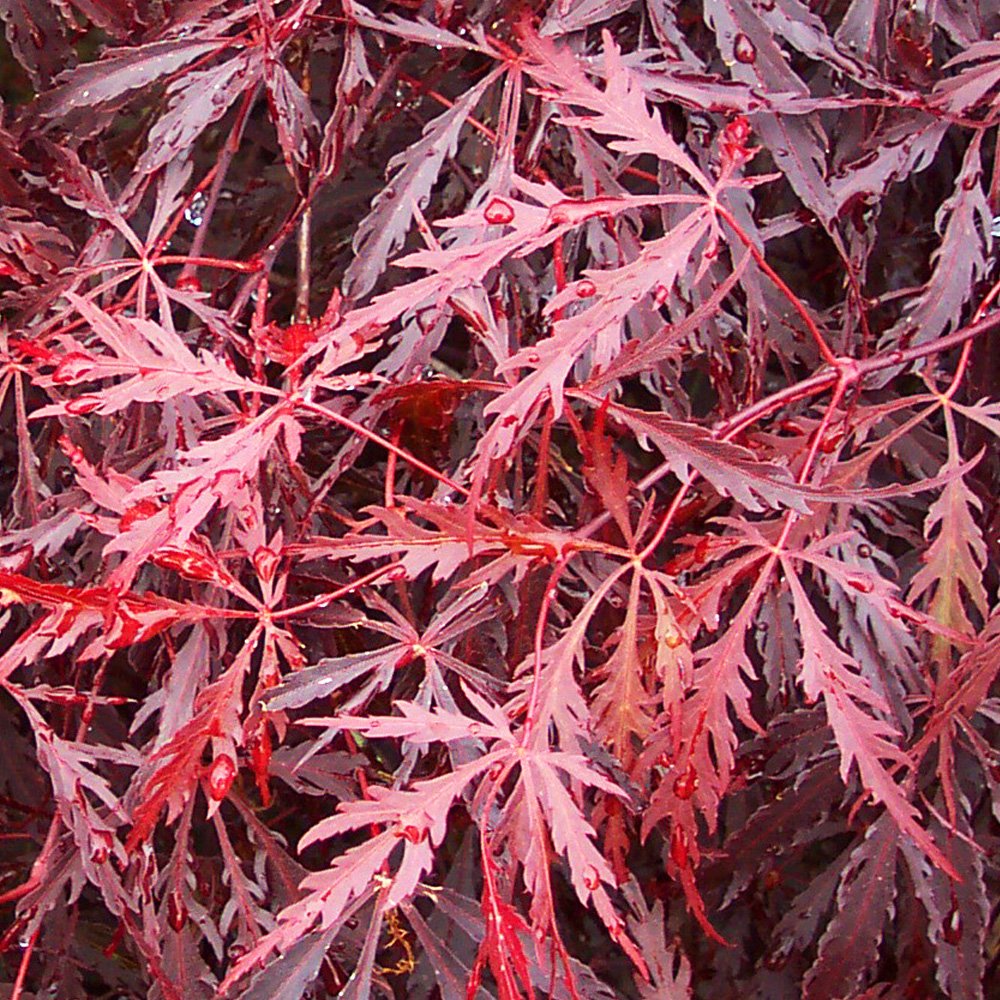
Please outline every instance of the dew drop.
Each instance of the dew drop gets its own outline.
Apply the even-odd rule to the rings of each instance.
[[[227,754],[222,754],[213,761],[208,778],[208,788],[210,797],[216,801],[222,801],[228,794],[236,774],[236,765],[232,757]]]
[[[202,225],[204,218],[204,212],[207,205],[207,199],[203,193],[198,192],[192,199],[184,212],[184,216],[187,222],[193,226],[198,227]]]
[[[586,279],[581,279],[576,286],[576,295],[580,298],[588,298],[596,295],[596,287],[593,281]]]
[[[100,407],[102,401],[99,397],[91,395],[83,395],[67,402],[65,405],[66,412],[75,415],[85,415],[93,412]]]
[[[654,303],[657,307],[661,307],[666,302],[669,295],[669,289],[664,284],[658,284],[654,291]]]
[[[597,869],[593,866],[589,866],[584,870],[583,882],[587,889],[592,892],[598,889],[600,885],[600,877]]]
[[[52,381],[58,384],[64,384],[88,378],[94,367],[92,360],[86,355],[80,352],[71,352],[63,357],[52,375]]]
[[[865,560],[871,558],[873,550],[867,543],[863,543],[858,546],[858,555]]]
[[[676,649],[683,645],[684,639],[680,632],[675,629],[670,629],[663,637],[664,644],[670,649]]]
[[[755,62],[757,55],[756,47],[746,34],[740,33],[736,35],[734,42],[734,56],[737,61],[743,64],[751,64]]]
[[[950,911],[944,923],[943,935],[944,939],[949,945],[956,946],[961,942],[963,930],[961,916],[957,909],[953,907]]]
[[[499,198],[494,198],[488,204],[484,210],[484,217],[489,224],[494,225],[506,225],[512,222],[515,215],[514,210],[510,204],[504,200]]]

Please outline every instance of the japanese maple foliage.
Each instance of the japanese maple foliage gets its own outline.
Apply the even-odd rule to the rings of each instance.
[[[1000,424],[1000,271],[1000,9],[956,0],[398,0],[364,5],[356,0],[0,0],[0,445],[0,988],[9,998],[442,998],[985,998],[998,969]]]

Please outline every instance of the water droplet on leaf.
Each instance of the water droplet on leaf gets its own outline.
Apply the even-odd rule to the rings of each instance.
[[[736,35],[734,42],[734,58],[739,62],[745,64],[751,64],[756,60],[757,54],[756,47],[745,33],[740,33]]]
[[[204,212],[207,205],[207,200],[205,196],[202,192],[198,192],[192,199],[184,212],[184,216],[187,222],[193,226],[198,227],[202,225],[204,218]]]
[[[75,415],[85,415],[93,412],[101,406],[101,399],[93,395],[85,395],[69,401],[65,405],[66,412]]]
[[[484,217],[489,224],[494,225],[506,225],[512,222],[515,215],[514,210],[510,204],[504,200],[499,198],[494,198],[488,204],[484,210]]]
[[[232,757],[227,754],[222,754],[215,759],[211,767],[208,778],[208,788],[211,798],[216,801],[222,801],[228,794],[236,774],[236,765]]]

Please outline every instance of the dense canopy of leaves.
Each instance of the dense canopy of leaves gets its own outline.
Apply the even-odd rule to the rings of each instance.
[[[0,0],[0,448],[0,990],[4,996],[295,999],[300,997],[519,998],[981,998],[998,965],[1000,421],[1000,276],[995,265],[1000,190],[1000,9],[956,0],[385,0]]]

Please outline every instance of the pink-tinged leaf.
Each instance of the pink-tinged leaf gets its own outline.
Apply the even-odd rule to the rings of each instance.
[[[7,255],[8,260],[17,260],[28,274],[40,276],[49,275],[69,265],[73,243],[67,236],[56,229],[32,218],[28,212],[13,206],[0,206],[0,253]]]
[[[918,811],[893,777],[886,762],[895,767],[912,768],[913,760],[901,747],[902,735],[882,717],[889,707],[857,671],[857,663],[831,641],[812,606],[792,565],[782,557],[785,576],[795,605],[796,621],[802,637],[803,648],[800,676],[807,697],[814,700],[822,696],[827,716],[841,755],[840,777],[846,783],[852,767],[856,765],[865,794],[885,806],[900,832],[910,837],[934,863],[954,875],[954,868],[918,821]]]
[[[961,835],[953,838],[949,846],[949,853],[965,876],[960,884],[954,883],[938,870],[928,866],[918,851],[906,843],[899,845],[916,893],[927,915],[927,939],[937,945],[934,949],[937,982],[945,995],[954,1000],[983,1000],[988,974],[985,967],[987,951],[986,943],[992,904],[982,855],[968,839],[972,832],[962,820]]]
[[[737,734],[729,710],[752,731],[762,731],[750,708],[750,692],[745,679],[756,680],[756,671],[746,650],[747,633],[751,627],[771,571],[767,563],[757,571],[757,580],[746,600],[718,639],[694,653],[694,669],[690,693],[680,708],[683,729],[681,739],[672,741],[684,751],[674,762],[680,775],[686,775],[692,766],[699,783],[690,791],[711,830],[715,830],[719,802],[727,790],[734,769]],[[675,781],[660,783],[643,818],[643,835],[678,806]]]
[[[845,49],[856,53],[870,65],[882,69],[885,63],[894,10],[890,0],[851,0],[846,12],[834,35],[836,42]]]
[[[371,799],[341,803],[336,814],[315,824],[300,840],[299,849],[341,833],[375,824],[388,824],[391,828],[391,834],[405,841],[408,848],[428,842],[435,846],[441,843],[446,833],[448,812],[455,801],[472,781],[503,757],[502,753],[494,753],[471,761],[442,776],[415,782],[412,789],[403,791],[375,786],[370,787]]]
[[[184,73],[167,87],[168,108],[150,130],[149,142],[137,164],[137,172],[149,175],[177,157],[187,152],[209,125],[221,118],[241,95],[255,87],[262,73],[260,62],[252,53],[242,52],[217,65]]]
[[[419,743],[444,742],[465,739],[488,739],[504,741],[507,734],[493,726],[455,713],[437,709],[430,711],[412,702],[397,700],[394,706],[402,713],[402,717],[392,716],[321,718],[307,718],[300,720],[300,724],[327,727],[334,731],[348,730],[361,732],[371,738],[398,738]]]
[[[930,167],[948,129],[947,122],[929,118],[924,114],[916,112],[903,117],[865,144],[859,154],[838,163],[833,170],[829,180],[830,191],[838,213],[842,213],[858,200],[876,200],[889,185],[903,180]]]
[[[219,987],[219,993],[224,994],[244,975],[276,950],[285,954],[308,933],[316,928],[320,934],[330,929],[336,933],[354,901],[370,895],[375,884],[375,878],[399,842],[392,833],[382,833],[347,851],[336,859],[326,871],[309,875],[302,884],[308,895],[280,912],[277,927],[263,938],[231,968]]]
[[[763,503],[773,507],[786,507],[807,512],[804,491],[795,484],[787,470],[759,459],[749,450],[714,437],[710,432],[695,424],[672,420],[659,413],[647,412],[611,403],[608,414],[626,427],[643,443],[650,441],[655,445],[678,478],[685,479],[692,469],[706,478],[720,493],[731,496],[749,510],[760,511]]]
[[[755,5],[755,12],[775,37],[811,59],[823,62],[844,73],[858,86],[880,89],[885,86],[885,81],[877,78],[863,61],[850,55],[835,45],[821,16],[813,11],[801,0],[783,0],[771,5]]]
[[[266,59],[264,74],[271,114],[286,163],[293,177],[298,176],[298,169],[315,165],[319,138],[319,124],[311,108],[309,99],[283,63],[272,59]]]
[[[649,981],[637,983],[639,995],[643,1000],[689,1000],[692,995],[692,975],[691,964],[681,947],[679,938],[664,947],[664,941],[669,939],[666,930],[663,902],[659,900],[648,910],[639,893],[633,893],[632,908],[639,915],[628,917],[629,930],[635,940],[649,970]]]
[[[854,996],[876,966],[885,925],[892,920],[896,895],[896,873],[899,833],[887,817],[882,817],[868,829],[864,842],[855,849],[842,873],[836,899],[836,912],[827,925],[819,944],[818,956],[805,978],[804,989],[809,997],[818,1000],[838,1000],[846,996]]]
[[[926,599],[928,612],[941,624],[968,634],[975,632],[966,606],[972,606],[984,620],[988,610],[988,599],[984,582],[984,573],[987,563],[987,549],[981,529],[981,503],[961,478],[955,478],[945,486],[940,497],[928,509],[924,527],[925,537],[931,539],[921,566],[912,579],[907,598],[913,604]]]
[[[933,257],[933,273],[921,292],[907,307],[902,317],[882,338],[886,347],[901,343],[920,344],[934,340],[958,325],[971,292],[987,272],[993,215],[981,182],[983,169],[981,153],[982,135],[977,132],[968,147],[951,197],[941,204],[935,219],[936,231],[941,234],[941,242]]]
[[[228,506],[235,502],[239,485],[256,472],[279,436],[298,426],[288,407],[278,404],[224,437],[195,446],[179,456],[178,468],[162,470],[136,487],[128,499],[132,505],[164,493],[171,497],[169,504],[150,516],[136,522],[107,544],[105,553],[124,552],[125,557],[112,574],[115,583],[125,585],[143,563],[158,549],[167,544],[184,544],[217,504]]]
[[[37,91],[42,91],[49,87],[57,74],[75,62],[75,53],[68,43],[66,29],[59,7],[48,0],[6,0],[0,7],[0,17],[5,23],[7,41],[14,56],[30,77]]]
[[[793,70],[758,8],[748,0],[707,0],[705,7],[706,18],[715,31],[718,47],[734,78],[765,91],[808,96],[808,89]],[[831,196],[824,170],[829,143],[817,115],[779,115],[762,112],[753,116],[750,122],[754,133],[769,150],[777,167],[805,205],[829,227],[836,216],[837,208]]]
[[[344,290],[355,301],[367,295],[387,266],[389,257],[402,246],[413,220],[414,206],[424,209],[446,158],[454,155],[462,129],[486,90],[500,75],[497,69],[460,98],[449,109],[426,125],[421,139],[389,161],[389,183],[379,190],[372,202],[371,209],[356,229],[352,244],[354,255],[344,275]]]
[[[593,900],[596,906],[598,896],[606,898],[605,885],[614,886],[616,881],[609,865],[593,843],[596,834],[565,786],[562,779],[546,759],[546,755],[534,755],[522,761],[522,780],[526,794],[539,801],[551,834],[554,849],[567,860],[570,872],[570,881],[580,901],[586,906]]]
[[[596,733],[614,754],[626,771],[630,771],[635,755],[635,747],[643,745],[653,728],[652,709],[657,699],[643,685],[644,667],[640,657],[637,627],[641,582],[640,574],[634,574],[630,585],[626,617],[613,652],[595,675],[600,680],[592,692],[591,709],[592,724]]]
[[[143,244],[127,221],[120,206],[110,196],[101,174],[87,166],[73,149],[45,141],[47,151],[52,158],[53,164],[49,172],[52,190],[70,206],[79,209],[96,218],[104,220],[116,230],[140,258],[145,256]]]
[[[630,0],[578,0],[572,3],[552,3],[538,33],[543,37],[550,36],[561,36],[597,24],[630,8]]]
[[[253,976],[242,989],[240,995],[245,1000],[299,1000],[316,977],[337,931],[336,925],[323,930],[306,933],[293,943],[279,956],[267,964],[264,970]]]
[[[176,333],[148,320],[112,316],[73,292],[67,292],[66,296],[88,323],[91,329],[111,350],[112,355],[94,355],[77,349],[53,358],[58,362],[51,381],[61,385],[76,385],[100,379],[125,376],[127,380],[93,394],[40,408],[32,414],[33,418],[81,413],[80,400],[94,400],[85,413],[111,414],[127,407],[132,403],[162,402],[180,395],[198,395],[209,392],[261,390],[254,383],[239,376],[222,361],[206,351],[198,359]]]
[[[663,126],[658,114],[650,113],[644,93],[622,60],[621,51],[609,32],[603,32],[605,88],[603,92],[588,80],[580,63],[568,48],[561,48],[531,32],[527,25],[521,24],[523,48],[531,61],[527,71],[546,87],[545,95],[556,103],[587,108],[594,114],[583,116],[562,116],[564,124],[584,127],[601,134],[618,136],[610,142],[611,148],[624,153],[649,153],[680,168],[706,192],[712,189],[710,180]]]
[[[646,244],[634,262],[613,271],[588,271],[587,278],[596,292],[587,300],[590,306],[554,323],[552,336],[523,349],[504,363],[501,370],[509,372],[528,367],[529,373],[497,400],[486,406],[486,413],[495,419],[483,454],[496,458],[508,451],[519,429],[529,423],[543,401],[550,400],[556,417],[562,414],[564,385],[574,365],[584,352],[590,350],[592,367],[607,367],[621,349],[624,322],[629,313],[661,284],[669,287],[686,269],[697,247],[710,231],[710,216],[700,208],[692,212],[666,237]],[[549,311],[566,307],[568,303],[579,300],[578,290],[570,286],[549,303]]]
[[[220,43],[214,40],[178,39],[151,42],[143,46],[107,50],[98,61],[79,66],[62,74],[58,84],[40,96],[35,103],[35,112],[45,117],[61,117],[76,109],[93,107],[112,102],[123,103],[131,93],[181,69],[195,60],[216,50]]]
[[[367,8],[356,0],[351,0],[350,7],[352,20],[362,26],[386,33],[405,40],[435,47],[439,50],[452,48],[482,51],[481,47],[468,39],[456,34],[430,22],[422,17],[415,20],[406,19],[395,13],[390,13],[378,18]]]
[[[989,96],[1000,81],[1000,41],[993,39],[980,39],[953,58],[944,66],[944,70],[959,70],[953,77],[938,80],[935,85],[932,100],[935,105],[957,115],[966,115]]]

